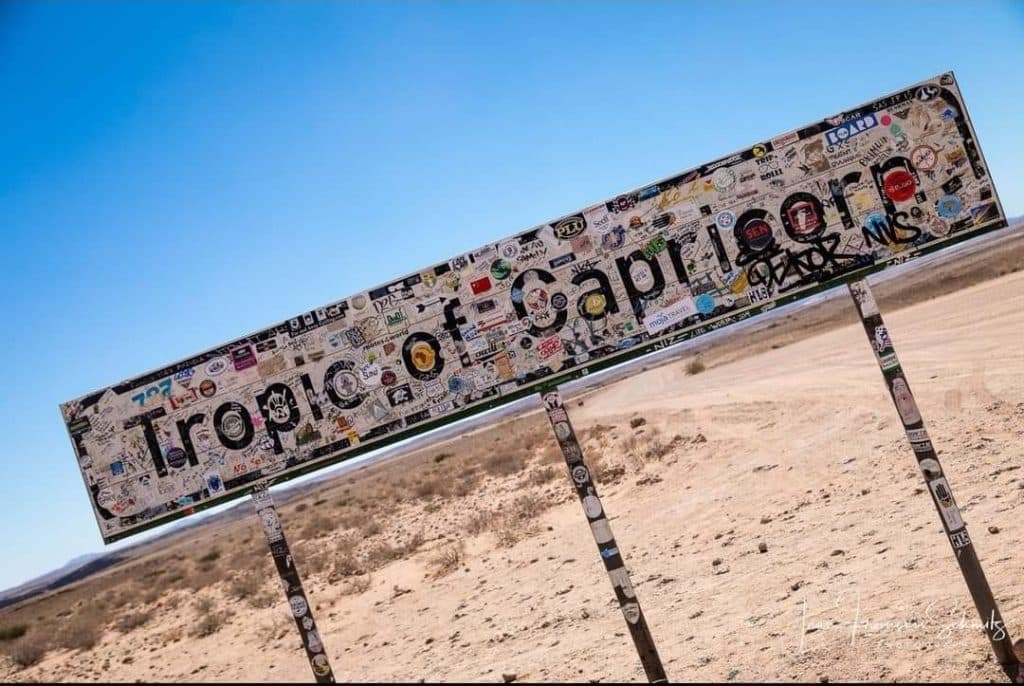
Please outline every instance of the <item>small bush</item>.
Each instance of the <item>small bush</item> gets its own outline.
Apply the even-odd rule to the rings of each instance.
[[[24,636],[28,628],[27,625],[21,624],[17,624],[1,627],[0,628],[0,642],[10,641]]]
[[[87,615],[81,614],[75,616],[60,627],[55,637],[54,643],[59,647],[69,649],[87,651],[92,649],[99,641],[102,636],[102,620],[95,612]]]
[[[699,358],[695,358],[697,359],[692,360],[687,363],[685,368],[688,375],[695,375],[705,371],[706,368],[703,362]]]
[[[221,555],[221,553],[218,549],[214,549],[200,557],[198,560],[201,563],[211,563],[219,559]]]
[[[226,622],[226,618],[224,614],[211,612],[200,616],[190,630],[189,635],[193,637],[200,638],[212,635],[221,629]]]
[[[263,581],[260,577],[253,573],[244,573],[233,576],[227,584],[227,590],[229,597],[238,600],[243,600],[251,597],[259,592],[263,586]]]
[[[646,424],[647,420],[642,417],[635,417],[630,420],[630,427],[635,429]]]
[[[435,463],[439,463],[448,458],[454,456],[450,453],[443,452],[434,456],[433,460]]]
[[[120,615],[114,624],[114,628],[124,634],[128,633],[133,630],[146,624],[152,617],[152,611],[130,611]]]
[[[39,662],[45,654],[47,649],[44,641],[31,637],[23,638],[12,644],[6,652],[15,664],[22,668],[26,668]]]
[[[369,573],[358,576],[350,577],[340,591],[342,595],[358,595],[363,593],[371,588],[372,582],[372,577]]]
[[[439,578],[447,575],[459,568],[463,558],[463,546],[459,544],[448,546],[430,559],[431,575],[435,578]]]

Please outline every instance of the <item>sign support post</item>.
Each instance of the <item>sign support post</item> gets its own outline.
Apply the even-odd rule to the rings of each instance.
[[[1024,683],[1024,672],[979,561],[963,520],[926,429],[924,423],[896,354],[895,349],[867,281],[863,279],[848,283],[848,289],[853,299],[887,387],[903,424],[906,434],[954,552],[973,601],[978,611],[995,657],[1013,683]]]
[[[625,564],[624,557],[617,545],[583,457],[582,452],[562,402],[560,392],[556,388],[541,394],[547,414],[566,462],[571,479],[581,503],[618,601],[647,677],[651,683],[667,683],[668,679],[634,590]]]
[[[335,678],[314,621],[311,606],[303,589],[300,578],[288,545],[271,496],[266,484],[262,482],[255,487],[251,494],[256,513],[261,523],[291,611],[295,621],[317,683],[335,683]]]

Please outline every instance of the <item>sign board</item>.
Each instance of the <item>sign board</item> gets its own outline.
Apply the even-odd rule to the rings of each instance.
[[[637,189],[328,305],[182,361],[61,405],[104,541],[109,542],[248,492],[255,482],[288,479],[702,333],[1007,224],[954,78],[948,73],[675,176]]]

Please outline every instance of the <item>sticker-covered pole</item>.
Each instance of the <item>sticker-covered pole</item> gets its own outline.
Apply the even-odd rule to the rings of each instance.
[[[965,524],[927,432],[921,415],[899,362],[891,339],[866,280],[858,280],[847,285],[856,305],[885,382],[903,424],[907,437],[954,552],[974,603],[979,613],[996,658],[1012,681],[1024,684],[1024,672],[979,561]]]
[[[648,680],[653,683],[667,682],[666,674],[625,566],[624,557],[615,540],[587,467],[584,462],[582,452],[571,425],[559,392],[555,389],[542,393],[542,399],[568,468],[570,477],[575,488],[611,582]]]
[[[318,683],[335,683],[335,679],[316,626],[310,605],[304,591],[272,499],[265,483],[260,483],[252,492],[252,498],[256,513],[260,520],[291,611],[299,631],[311,668]]]

